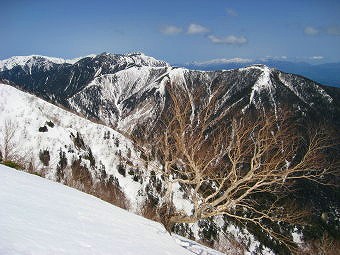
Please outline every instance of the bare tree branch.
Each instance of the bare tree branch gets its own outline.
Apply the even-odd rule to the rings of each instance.
[[[329,158],[327,151],[332,149],[337,144],[338,134],[330,134],[326,127],[310,128],[302,132],[302,127],[297,124],[291,114],[287,111],[282,111],[280,116],[260,114],[255,120],[252,116],[231,117],[225,112],[221,115],[217,114],[218,93],[214,92],[207,102],[200,102],[201,106],[195,106],[200,99],[191,97],[174,84],[168,90],[170,97],[170,105],[163,115],[159,127],[161,135],[155,137],[152,147],[157,148],[157,158],[161,160],[162,167],[161,171],[168,186],[168,190],[166,198],[171,204],[172,184],[176,182],[188,185],[191,189],[190,198],[194,206],[194,211],[192,215],[177,214],[172,216],[169,221],[187,223],[219,215],[225,215],[238,221],[251,223],[259,227],[273,238],[286,244],[288,248],[293,249],[292,241],[284,235],[269,228],[265,222],[281,222],[291,224],[300,224],[307,212],[289,205],[283,208],[280,202],[283,195],[292,191],[297,180],[309,180],[325,185],[330,184],[328,177],[334,175],[339,176],[339,158]],[[270,205],[258,205],[255,198],[261,194],[270,194],[278,199]],[[199,93],[195,96],[200,97]]]

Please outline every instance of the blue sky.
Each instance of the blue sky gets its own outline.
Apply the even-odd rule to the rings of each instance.
[[[260,59],[268,56],[285,60],[315,62],[331,62],[340,61],[340,0],[287,0],[283,1],[269,0],[248,1],[216,0],[205,1],[195,0],[170,1],[152,0],[139,1],[125,0],[115,1],[93,0],[89,1],[39,0],[6,0],[1,2],[0,29],[0,60],[15,55],[26,55],[37,54],[67,58],[71,58],[100,52],[123,53],[139,51],[174,64],[223,58]]]

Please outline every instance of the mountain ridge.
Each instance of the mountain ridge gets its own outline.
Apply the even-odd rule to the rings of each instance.
[[[318,123],[322,121],[339,127],[340,109],[339,105],[340,89],[324,86],[301,76],[291,74],[263,65],[254,65],[238,69],[221,71],[195,71],[178,67],[173,67],[163,61],[155,60],[138,53],[129,56],[104,53],[93,58],[86,57],[73,64],[52,64],[51,68],[45,68],[46,61],[38,61],[30,70],[28,65],[18,65],[9,70],[0,72],[0,79],[11,85],[0,85],[0,110],[2,115],[1,130],[6,126],[6,119],[15,119],[20,136],[16,138],[23,151],[35,144],[31,150],[34,167],[47,177],[84,190],[94,190],[95,194],[110,199],[113,186],[115,193],[128,199],[132,204],[131,210],[136,211],[146,202],[151,203],[153,208],[162,204],[165,192],[161,176],[152,174],[144,152],[134,138],[137,132],[143,135],[162,132],[163,113],[168,111],[171,106],[169,91],[176,88],[188,98],[191,114],[200,114],[212,99],[216,100],[212,122],[218,125],[221,116],[227,118],[234,116],[256,116],[262,112],[280,114],[288,109],[308,121]],[[238,228],[232,223],[214,218],[210,221],[187,226],[177,226],[176,233],[214,243],[220,242],[207,236],[206,228],[212,224],[217,236],[221,236],[219,231],[227,226],[233,229]],[[185,196],[183,187],[179,186],[175,189],[174,204],[178,210],[183,210],[190,214],[192,206]],[[240,235],[241,230],[232,238],[247,240],[257,249],[261,245],[251,233]],[[50,158],[49,166],[43,165],[48,154]],[[156,158],[151,163],[161,167]],[[46,84],[46,79],[53,82]],[[122,207],[128,207],[126,202]]]
[[[276,111],[276,106],[290,100],[295,103],[299,102],[299,108],[313,108],[317,111],[328,107],[326,98],[331,98],[320,85],[303,77],[290,75],[264,65],[253,65],[237,69],[218,71],[198,71],[171,66],[167,63],[147,56],[141,53],[123,54],[114,54],[105,53],[92,57],[85,57],[72,64],[55,64],[51,66],[49,61],[46,69],[46,61],[38,62],[33,65],[13,65],[11,69],[0,72],[0,79],[6,79],[16,84],[21,88],[52,102],[60,104],[69,109],[82,114],[86,117],[96,119],[108,125],[123,130],[128,128],[131,132],[138,121],[138,114],[143,113],[146,122],[154,123],[164,107],[166,98],[166,86],[172,86],[176,84],[183,87],[193,97],[198,87],[202,88],[207,98],[212,90],[219,90],[225,97],[220,99],[230,106],[236,104],[238,108],[245,110],[253,107],[258,110],[263,107],[271,105],[272,110]],[[310,103],[310,99],[316,96],[320,98],[319,105]],[[332,94],[335,90],[327,90]],[[335,103],[328,100],[330,105]],[[338,109],[332,105],[331,109]],[[262,79],[265,74],[267,79]]]
[[[207,71],[222,70],[226,70],[240,68],[244,67],[248,65],[259,64],[264,64],[272,68],[278,69],[288,73],[293,73],[297,75],[301,75],[325,85],[336,87],[340,87],[340,63],[338,62],[317,64],[318,63],[312,64],[305,62],[300,62],[290,61],[282,59],[249,59],[236,58],[232,59],[216,59],[208,61],[197,62],[193,62],[181,64],[177,64],[178,66],[182,66],[189,69],[194,69]]]

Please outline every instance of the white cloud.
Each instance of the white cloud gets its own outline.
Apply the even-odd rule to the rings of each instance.
[[[316,28],[311,26],[308,26],[304,28],[304,33],[307,35],[315,35],[319,34],[320,31]]]
[[[338,36],[340,35],[340,26],[330,26],[332,27],[328,27],[326,31],[328,33],[326,34]]]
[[[232,17],[238,16],[238,14],[234,9],[228,8],[227,7],[226,11],[229,17],[230,16],[234,16]]]
[[[203,34],[209,32],[209,29],[201,25],[192,23],[192,24],[189,25],[187,32],[189,34]]]
[[[197,62],[193,62],[195,65],[202,66],[206,65],[221,64],[241,63],[249,63],[253,61],[252,59],[238,58],[232,58],[230,59],[223,58],[219,59],[214,59],[206,61]]]
[[[310,58],[310,59],[315,60],[321,60],[325,58],[322,56],[313,56],[311,57]]]
[[[160,29],[160,32],[166,35],[174,35],[178,34],[182,32],[182,28],[180,27],[179,27],[172,25],[168,25],[163,27]]]
[[[279,61],[284,61],[288,59],[288,57],[283,55],[284,56],[266,56],[262,58],[261,58],[258,60],[265,61],[272,61],[270,60]]]
[[[247,38],[243,36],[239,36],[231,35],[223,37],[219,37],[214,35],[209,35],[208,38],[210,41],[216,44],[225,44],[236,45],[240,45],[244,44],[248,42]]]
[[[334,36],[340,36],[340,26],[338,25],[334,25],[336,26],[329,26],[325,27],[318,29],[320,28],[311,27],[313,26],[308,26],[304,28],[304,33],[307,35],[312,35],[326,34]]]

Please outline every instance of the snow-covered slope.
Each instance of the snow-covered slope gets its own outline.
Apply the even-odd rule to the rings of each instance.
[[[6,123],[10,124],[11,128],[15,129],[14,136],[11,142],[15,148],[14,154],[20,158],[23,158],[25,164],[30,164],[34,171],[44,175],[51,180],[57,180],[57,170],[61,160],[61,154],[65,155],[67,165],[64,170],[64,178],[58,181],[66,182],[68,177],[72,177],[71,164],[76,160],[80,160],[82,165],[87,167],[93,179],[96,180],[105,172],[105,181],[111,177],[117,178],[119,184],[131,202],[132,210],[137,206],[137,201],[141,196],[137,196],[138,190],[142,188],[141,184],[133,180],[134,174],[125,177],[118,173],[117,166],[120,164],[125,164],[126,172],[137,169],[139,164],[138,157],[138,153],[129,139],[114,130],[103,125],[97,124],[62,109],[43,100],[5,84],[0,84],[0,145],[3,144],[4,134],[6,127]],[[44,165],[40,158],[41,151],[48,151],[49,161]],[[84,142],[84,146],[79,147],[75,141],[78,133]],[[89,158],[90,150],[94,160],[91,165]],[[124,159],[129,160],[130,165],[126,166]],[[40,132],[39,128],[46,128],[45,132]],[[55,126],[51,127],[46,122],[51,122]]]
[[[13,60],[16,64],[9,65],[9,69],[0,71],[0,82],[8,83],[23,90],[20,91],[8,85],[0,85],[0,133],[4,131],[6,120],[13,123],[16,131],[14,141],[18,145],[18,152],[32,165],[33,171],[85,191],[86,182],[74,183],[73,161],[76,168],[89,172],[93,180],[87,188],[92,192],[98,182],[104,185],[99,191],[109,183],[116,183],[131,203],[130,210],[137,212],[148,198],[154,208],[162,204],[165,186],[160,175],[152,175],[150,165],[140,147],[127,138],[132,134],[143,135],[148,131],[157,135],[157,124],[162,122],[163,113],[172,107],[168,91],[173,86],[177,86],[190,102],[192,111],[197,114],[208,105],[211,98],[217,99],[214,108],[214,118],[218,121],[221,116],[234,116],[241,113],[255,115],[262,111],[279,113],[286,109],[300,113],[304,117],[318,121],[324,119],[336,125],[340,124],[340,90],[331,89],[300,76],[289,74],[261,65],[255,65],[239,69],[208,72],[173,67],[162,61],[140,54],[111,54],[105,53],[92,57],[81,58],[75,63],[57,63],[45,57],[38,61]],[[207,225],[201,224],[188,225],[175,231],[184,235],[193,237],[197,240],[212,241],[205,235],[209,222]],[[183,199],[188,192],[179,187],[175,191],[175,209],[191,212],[192,206],[189,201]],[[241,242],[253,254],[262,245],[258,241],[255,248],[252,235],[246,234]],[[221,237],[226,226],[235,226],[224,219],[213,226],[217,236],[214,241]],[[49,159],[46,166],[43,161],[46,157],[40,153],[48,151]],[[67,162],[62,174],[58,173],[64,164],[64,157]],[[230,238],[238,240],[240,230]],[[48,103],[38,98],[42,98],[55,104]],[[79,143],[78,133],[83,141]],[[80,176],[77,181],[82,180],[84,176]],[[49,126],[52,121],[53,127]]]
[[[164,189],[158,176],[153,176],[151,183],[149,174],[145,172],[144,161],[140,160],[140,153],[129,139],[112,129],[102,125],[94,123],[31,95],[6,84],[0,84],[0,148],[3,144],[6,125],[15,131],[10,143],[14,146],[15,161],[19,158],[20,163],[31,169],[32,172],[43,175],[52,180],[56,180],[88,192],[95,188],[97,182],[118,186],[124,193],[129,203],[129,209],[138,213],[142,202],[150,196],[161,200],[160,194],[156,192],[153,184],[157,185],[159,193]],[[81,166],[85,167],[89,172],[92,179],[92,185],[86,189],[81,181],[75,186],[73,166],[74,161],[79,161]],[[177,190],[175,204],[178,209],[190,209],[190,203],[182,198],[183,192]],[[61,154],[64,154],[67,163],[63,170],[64,174],[62,178],[58,180],[58,169],[61,165]],[[181,240],[181,244],[189,249],[197,250],[198,244]],[[74,139],[79,133],[84,143],[82,147],[77,146]],[[45,165],[40,156],[42,151],[48,151],[48,161]],[[95,160],[92,166],[88,156],[90,149]],[[46,127],[46,132],[38,132],[41,127]],[[123,166],[125,173],[119,172],[119,166]],[[50,127],[51,122],[55,125]]]
[[[108,183],[115,184],[125,195],[129,210],[138,213],[142,203],[150,196],[162,202],[160,194],[165,190],[159,175],[151,177],[150,171],[145,169],[145,161],[141,159],[141,154],[132,141],[125,136],[111,128],[90,121],[60,108],[37,97],[19,90],[11,86],[0,83],[0,149],[2,149],[6,125],[15,130],[11,143],[14,148],[15,161],[19,161],[25,167],[31,171],[42,175],[51,180],[58,181],[88,192],[99,183],[103,184]],[[176,202],[176,208],[190,210],[190,203],[182,198],[183,192],[178,190]],[[80,177],[76,168],[78,161],[83,170]],[[48,159],[44,165],[43,154],[45,150]],[[87,185],[82,180],[86,177],[91,184]],[[42,128],[46,128],[45,132],[40,132]],[[81,141],[77,141],[77,136],[81,137]],[[61,168],[63,159],[66,163]],[[100,187],[96,189],[103,190]],[[53,123],[53,127],[49,126]]]
[[[120,71],[113,74],[104,74],[97,77],[92,81],[82,90],[67,100],[72,110],[83,113],[86,116],[98,118],[108,125],[112,126],[116,126],[121,130],[126,131],[140,121],[152,120],[156,119],[163,108],[165,99],[164,94],[164,87],[167,81],[167,75],[171,72],[171,68],[165,67],[134,66]]]
[[[178,255],[188,255],[192,253],[179,246],[160,224],[130,213],[96,198],[60,184],[49,181],[39,177],[22,172],[0,165],[0,254],[5,255],[29,254],[34,255],[59,254],[100,255],[118,254],[149,255],[155,254]]]
[[[336,102],[322,87],[314,82],[299,76],[283,73],[278,70],[272,69],[262,65],[256,65],[236,70],[209,72],[194,71],[181,68],[164,67],[136,66],[113,73],[100,75],[93,80],[89,84],[67,100],[68,107],[89,117],[99,119],[109,126],[114,126],[125,132],[131,131],[137,124],[148,123],[149,127],[159,118],[166,104],[166,90],[171,86],[178,86],[192,99],[200,95],[199,101],[198,99],[195,106],[192,100],[192,107],[198,109],[208,102],[213,94],[219,94],[218,111],[222,112],[233,109],[237,112],[250,110],[261,111],[265,109],[275,112],[281,107],[287,106],[295,110],[320,112],[325,111],[329,113],[334,111]]]

